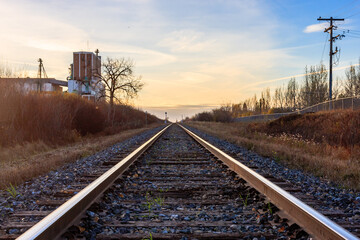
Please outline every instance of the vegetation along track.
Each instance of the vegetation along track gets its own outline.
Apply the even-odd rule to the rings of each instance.
[[[157,142],[155,138],[149,142],[156,142],[145,153],[139,151],[126,158],[109,170],[115,174],[112,180],[107,181],[106,186],[112,186],[108,189],[97,179],[80,193],[87,192],[86,196],[94,195],[91,200],[81,199],[75,200],[83,207],[73,204],[70,200],[19,238],[24,239],[35,236],[45,239],[60,230],[55,227],[51,230],[46,229],[64,215],[65,221],[62,225],[69,227],[61,238],[76,239],[252,239],[268,239],[309,238],[307,231],[319,238],[323,237],[331,239],[357,238],[349,233],[296,199],[290,197],[282,190],[263,179],[253,180],[257,173],[246,172],[225,155],[215,148],[211,153],[191,138],[186,132],[176,125],[171,125],[160,137]],[[72,214],[66,216],[69,209],[76,209],[72,212],[82,213],[82,209],[87,209],[86,213],[80,219]],[[101,199],[94,203],[94,197],[103,192]],[[308,222],[293,222],[287,218]],[[111,174],[107,172],[100,179],[106,176],[111,178]],[[134,159],[142,155],[137,161],[130,165]],[[278,205],[271,204],[267,197]],[[299,225],[307,227],[305,232]],[[272,193],[274,187],[279,193]],[[251,187],[244,179],[250,180]],[[283,209],[289,216],[278,209]],[[242,176],[240,178],[232,169]],[[198,138],[198,142],[204,141]],[[211,149],[208,144],[206,148]]]

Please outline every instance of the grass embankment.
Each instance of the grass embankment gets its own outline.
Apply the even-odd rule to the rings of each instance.
[[[324,112],[294,116],[288,116],[271,122],[263,123],[225,123],[203,122],[187,122],[187,124],[198,129],[241,146],[243,146],[264,156],[273,158],[277,161],[284,163],[289,167],[303,170],[309,173],[328,179],[337,183],[342,186],[359,190],[360,186],[360,111],[334,111],[332,112]]]
[[[159,119],[152,115],[127,105],[120,104],[114,105],[111,116],[109,116],[110,106],[105,101],[95,102],[86,100],[75,94],[26,92],[21,82],[0,80],[0,187],[17,184],[69,162],[107,147],[130,136],[137,134],[142,131],[144,126],[159,123]],[[130,129],[137,129],[139,130],[126,131]]]
[[[92,136],[84,137],[71,144],[57,147],[48,145],[43,142],[26,143],[23,145],[17,145],[13,147],[0,148],[0,188],[7,188],[10,184],[16,185],[62,166],[67,163],[75,161],[83,157],[89,156],[108,147],[132,137],[152,128],[162,125],[160,124],[153,124],[148,127],[130,130],[126,130],[120,133],[108,136]]]

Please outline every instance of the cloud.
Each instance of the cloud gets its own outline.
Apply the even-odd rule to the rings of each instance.
[[[72,60],[72,52],[80,50],[84,50],[91,51],[97,48],[101,51],[103,57],[109,56],[114,57],[129,57],[135,60],[137,67],[152,67],[162,65],[176,61],[176,57],[150,47],[155,44],[144,45],[137,41],[140,34],[151,35],[144,32],[145,25],[134,29],[128,27],[132,21],[124,21],[114,20],[114,13],[108,9],[110,7],[106,4],[99,4],[100,10],[107,13],[112,16],[111,27],[104,27],[107,18],[103,18],[100,22],[98,17],[89,19],[87,16],[94,15],[95,7],[93,2],[90,2],[91,8],[87,5],[87,11],[77,13],[75,22],[73,17],[75,9],[79,7],[80,3],[76,3],[74,8],[69,9],[62,14],[55,13],[54,3],[50,2],[46,4],[36,1],[32,4],[25,1],[22,4],[10,3],[3,4],[0,9],[0,13],[7,21],[0,21],[0,28],[6,32],[0,40],[0,44],[7,47],[0,53],[0,57],[5,61],[13,62],[13,64],[20,65],[24,63],[37,65],[36,60],[40,57],[44,58],[46,68],[49,75],[60,78],[65,78],[68,73],[67,69]],[[150,13],[145,12],[140,10],[136,12],[138,19],[149,18]],[[64,9],[64,5],[56,2],[56,6],[60,9]],[[117,4],[116,6],[112,5],[112,9],[119,8],[124,4]],[[139,0],[135,3],[143,3],[145,4],[150,1]],[[115,25],[123,31],[113,31]],[[132,7],[136,8],[139,4],[133,4]],[[127,15],[123,16],[120,17],[127,19]],[[91,44],[86,48],[87,42]],[[138,17],[139,13],[144,18]],[[123,25],[118,26],[119,21]],[[125,32],[123,32],[125,26]]]
[[[328,25],[328,23],[319,23],[317,24],[313,24],[306,27],[303,32],[308,33],[319,32],[324,31],[324,30]]]
[[[180,72],[182,73],[178,73],[180,78],[179,77],[179,81],[180,81],[187,84],[204,84],[207,82],[214,80],[214,77],[209,74],[205,73],[193,72]]]
[[[175,56],[158,51],[140,47],[124,44],[113,44],[97,42],[96,45],[98,48],[108,56],[113,57],[117,57],[122,56],[129,57],[135,60],[137,66],[142,67],[152,67],[172,63],[176,61],[177,59]]]
[[[267,71],[272,69],[283,62],[284,64],[293,58],[289,53],[290,49],[273,49],[271,50],[262,50],[258,51],[254,50],[250,51],[242,51],[238,53],[230,54],[214,60],[198,65],[197,70],[199,72],[213,77],[218,79],[225,80],[234,81],[233,85],[237,85],[249,81],[257,81],[261,79],[261,74]]]
[[[27,9],[25,3],[21,6],[9,3],[6,3],[0,10],[0,14],[8,20],[4,21],[0,21],[0,29],[6,29],[6,33],[3,40],[8,41],[27,47],[50,51],[54,51],[67,52],[72,50],[74,46],[78,46],[88,39],[88,34],[83,30],[74,26],[73,24],[65,22],[55,17],[50,18],[46,12],[32,12]]]
[[[214,44],[214,40],[205,40],[204,33],[198,32],[193,30],[187,29],[188,30],[184,30],[174,31],[168,35],[165,39],[161,40],[158,45],[160,46],[169,48],[171,52],[200,52],[210,48]]]

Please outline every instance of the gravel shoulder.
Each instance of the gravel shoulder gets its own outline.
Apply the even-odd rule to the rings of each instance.
[[[192,127],[187,126],[188,129],[220,149],[249,165],[258,167],[257,172],[263,175],[267,175],[268,174],[284,180],[302,189],[302,193],[313,197],[321,202],[321,205],[316,206],[316,209],[320,210],[333,211],[339,210],[349,214],[351,216],[341,219],[351,225],[360,224],[360,192],[354,190],[341,188],[336,184],[304,172],[304,171],[296,169],[292,169],[280,163],[274,159],[260,156],[260,155],[245,148],[210,135]]]
[[[63,145],[49,145],[44,142],[30,142],[23,145],[16,145],[9,147],[0,149],[0,189],[5,189],[12,185],[18,185],[44,174],[52,170],[58,169],[68,163],[74,162],[81,158],[82,158],[92,155],[117,143],[125,140],[155,127],[160,126],[160,123],[150,125],[146,128],[129,129],[116,134],[101,136],[86,136],[78,139],[74,139],[74,142]]]
[[[82,158],[74,162],[65,165],[53,171],[51,171],[38,177],[17,186],[16,187],[13,192],[16,196],[12,196],[7,190],[0,190],[0,226],[9,216],[11,212],[26,210],[28,211],[39,210],[47,210],[45,209],[41,209],[37,204],[37,200],[44,198],[44,196],[51,196],[61,189],[71,188],[72,185],[77,184],[76,179],[80,176],[96,172],[98,167],[102,165],[102,163],[118,154],[120,152],[141,144],[147,140],[164,127],[164,125],[156,128],[149,130],[114,145],[96,153],[97,154]]]

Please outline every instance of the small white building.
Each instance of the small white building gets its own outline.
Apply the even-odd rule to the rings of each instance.
[[[27,77],[29,78],[0,78],[0,81],[5,81],[19,85],[25,92],[62,92],[63,88],[61,87],[67,87],[68,83],[66,81],[58,80],[54,79],[56,78],[31,78]]]

